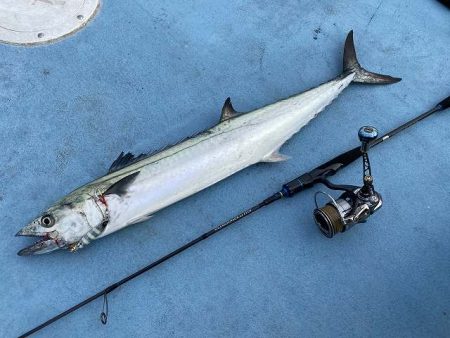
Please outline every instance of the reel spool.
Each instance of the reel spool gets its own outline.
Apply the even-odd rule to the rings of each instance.
[[[374,188],[368,152],[371,142],[377,138],[378,132],[376,128],[369,126],[365,126],[359,129],[358,136],[361,142],[361,149],[363,161],[363,186],[339,185],[335,185],[325,178],[321,179],[321,183],[325,184],[329,189],[345,191],[336,199],[322,191],[317,192],[315,196],[316,209],[313,212],[314,219],[319,229],[326,237],[331,238],[337,233],[344,232],[356,224],[364,222],[382,206],[383,201],[381,196]],[[320,194],[324,195],[328,198],[328,202],[320,208],[317,199]]]

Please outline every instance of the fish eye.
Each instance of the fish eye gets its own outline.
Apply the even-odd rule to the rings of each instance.
[[[55,222],[54,218],[50,215],[43,215],[41,219],[41,225],[48,228],[49,227],[53,226]]]

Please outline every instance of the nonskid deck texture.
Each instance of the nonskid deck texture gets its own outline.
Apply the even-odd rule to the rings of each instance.
[[[0,45],[0,143],[4,152],[0,160],[1,267],[0,282],[2,322],[0,336],[16,336],[113,281],[124,276],[247,207],[279,188],[279,184],[358,143],[356,135],[359,126],[373,124],[383,133],[448,95],[449,81],[449,11],[438,3],[369,2],[341,2],[270,4],[261,7],[260,2],[160,3],[140,2],[133,6],[120,2],[103,2],[98,16],[86,28],[64,41],[44,47],[22,48]],[[445,213],[450,197],[443,183],[449,180],[448,116],[442,113],[375,150],[370,155],[377,186],[386,203],[369,223],[328,241],[320,235],[312,220],[313,192],[266,209],[124,287],[109,297],[109,325],[100,325],[101,300],[48,328],[36,337],[85,335],[98,337],[243,336],[447,336],[450,308],[448,219]],[[151,221],[119,231],[73,254],[63,251],[39,257],[17,257],[16,252],[30,241],[12,236],[34,215],[74,188],[105,174],[120,151],[139,153],[162,147],[217,124],[224,98],[230,96],[237,111],[251,111],[335,77],[341,70],[342,38],[353,28],[359,60],[368,69],[403,77],[402,83],[387,87],[366,88],[358,85],[348,88],[323,115],[318,116],[281,150],[293,159],[283,163],[258,164],[156,214]],[[333,178],[340,183],[359,183],[361,167],[356,163]]]

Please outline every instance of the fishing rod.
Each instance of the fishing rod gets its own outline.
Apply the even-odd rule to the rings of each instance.
[[[175,250],[133,273],[107,287],[72,307],[32,329],[23,334],[19,338],[26,337],[31,335],[97,299],[103,296],[103,307],[100,317],[102,323],[106,325],[108,317],[108,304],[107,295],[122,285],[128,282],[222,230],[241,219],[274,202],[283,198],[292,197],[302,191],[310,188],[316,184],[321,183],[333,190],[339,190],[343,191],[342,195],[336,199],[324,192],[318,192],[315,197],[316,203],[316,208],[313,213],[317,225],[322,233],[329,238],[340,232],[344,232],[354,225],[365,222],[369,216],[376,212],[382,205],[382,197],[374,188],[368,152],[369,149],[374,147],[431,115],[437,112],[442,111],[450,107],[450,95],[429,110],[378,138],[378,132],[374,127],[368,126],[362,127],[358,134],[361,145],[339,155],[310,171],[305,173],[283,185],[281,190],[223,223],[206,232]],[[327,178],[333,175],[361,157],[363,158],[363,187],[348,185],[336,185],[330,182]],[[329,202],[320,208],[317,201],[318,194],[323,194],[328,197]]]

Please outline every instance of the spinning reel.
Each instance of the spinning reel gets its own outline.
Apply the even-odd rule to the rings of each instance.
[[[363,163],[363,187],[348,185],[335,185],[328,180],[325,175],[321,177],[317,180],[333,190],[344,191],[336,200],[330,195],[325,192],[320,191],[315,194],[315,200],[316,208],[313,212],[314,219],[321,232],[327,237],[331,238],[337,233],[346,231],[354,225],[365,221],[382,206],[383,201],[381,195],[375,191],[373,183],[373,178],[371,174],[371,168],[368,153],[370,142],[376,139],[378,135],[378,131],[373,127],[369,126],[365,126],[359,129],[358,136],[361,142],[361,148]],[[318,195],[324,195],[330,201],[320,208],[318,205]]]

